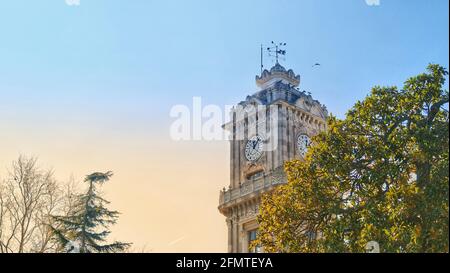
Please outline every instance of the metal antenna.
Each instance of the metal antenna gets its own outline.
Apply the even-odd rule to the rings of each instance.
[[[278,61],[280,58],[284,60],[285,60],[285,58],[279,56],[285,56],[286,54],[286,50],[280,48],[286,46],[286,43],[274,43],[273,41],[271,42],[272,46],[267,48],[268,53],[270,57],[275,57],[276,60],[276,64],[280,63]]]
[[[261,74],[262,76],[263,68],[263,46],[261,43],[260,54],[260,58],[261,64],[260,68],[261,70]]]

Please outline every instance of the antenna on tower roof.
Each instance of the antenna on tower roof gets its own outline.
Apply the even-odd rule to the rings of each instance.
[[[278,61],[280,58],[284,60],[285,60],[284,56],[286,55],[286,50],[282,49],[282,47],[286,46],[286,43],[274,43],[273,41],[271,42],[272,46],[267,48],[268,54],[271,57],[275,57],[276,63],[276,64],[280,63]],[[281,54],[281,58],[280,56]]]
[[[263,66],[264,68],[263,63],[263,46],[261,43],[260,53],[260,57],[261,65],[260,63],[261,74],[262,76],[263,70]]]

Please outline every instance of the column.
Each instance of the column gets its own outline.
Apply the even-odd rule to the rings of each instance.
[[[240,164],[241,166],[240,157],[240,144],[241,140],[239,140],[240,136],[241,135],[236,132],[234,143],[234,165],[233,163],[234,178],[233,182],[232,187],[237,187],[240,177]],[[236,121],[236,118],[234,124],[236,129],[234,130],[236,131],[238,130],[238,126],[241,126],[241,124]]]
[[[228,217],[226,220],[226,222],[228,230],[228,253],[232,253],[233,252],[232,237],[232,225],[233,221]]]
[[[281,140],[281,160],[280,164],[282,165],[288,158],[288,149],[287,145],[288,139],[288,133],[287,118],[288,120],[287,108],[284,104],[281,107],[281,134],[282,135]]]
[[[232,124],[230,130],[231,130],[230,135],[230,180],[230,185],[233,186],[235,182],[235,148],[236,140],[235,142],[236,137],[235,126],[234,127],[235,122],[234,117],[234,113],[232,119]]]
[[[244,253],[248,253],[249,251],[248,237],[247,232],[242,225],[241,230],[241,237],[242,247],[241,252]]]
[[[268,130],[267,135],[270,139],[272,141],[273,141],[272,134],[272,130],[275,129],[271,127],[271,118],[270,107],[268,107],[268,109],[266,111],[266,129]],[[266,171],[268,170],[272,170],[273,168],[272,152],[273,151],[269,150],[265,152],[266,156]],[[268,148],[270,148],[269,146]]]
[[[279,108],[280,108],[280,105],[275,105],[276,108],[272,110],[277,112],[275,117],[277,120],[278,125],[277,128],[274,128],[272,129],[277,131],[276,138],[278,138],[273,141],[276,141],[276,145],[274,145],[276,148],[272,153],[273,167],[275,168],[279,166],[280,166],[280,162],[281,140],[281,134],[280,126],[281,120]]]

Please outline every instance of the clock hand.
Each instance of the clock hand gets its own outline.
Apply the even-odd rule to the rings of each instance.
[[[254,140],[253,148],[254,150],[259,142],[259,139],[258,138],[255,142]]]

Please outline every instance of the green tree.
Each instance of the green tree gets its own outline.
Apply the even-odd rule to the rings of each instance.
[[[110,179],[112,172],[103,173],[97,172],[86,176],[84,181],[88,183],[88,189],[86,193],[78,195],[73,210],[70,215],[64,216],[52,216],[53,220],[51,228],[60,246],[59,250],[68,252],[72,251],[68,247],[79,248],[78,251],[82,253],[109,252],[118,252],[126,250],[131,244],[130,243],[116,242],[109,244],[103,244],[106,240],[106,238],[110,232],[108,228],[111,224],[115,224],[119,213],[116,211],[110,211],[104,205],[110,203],[101,197],[97,189],[97,185],[101,185]]]
[[[392,87],[374,87],[369,96],[355,104],[342,121],[332,116],[328,119],[327,131],[313,138],[313,142],[304,161],[294,160],[285,164],[288,182],[263,197],[260,209],[258,237],[254,244],[259,244],[268,252],[364,252],[368,241],[378,241],[382,252],[448,252],[449,248],[449,157],[449,117],[448,112],[449,92],[443,89],[448,72],[440,65],[430,64],[426,73],[420,74],[407,80],[402,90]]]

